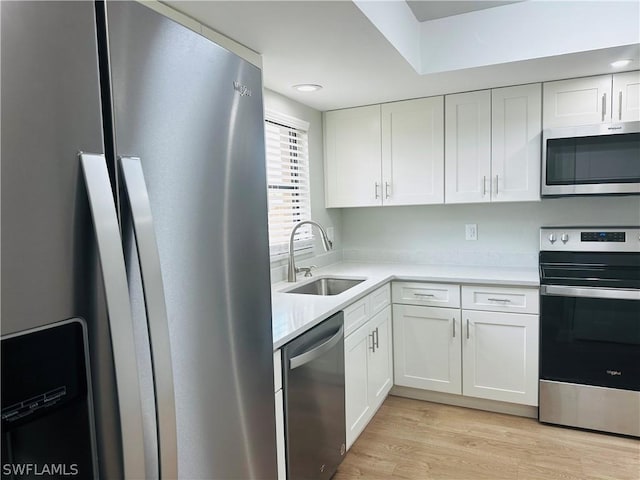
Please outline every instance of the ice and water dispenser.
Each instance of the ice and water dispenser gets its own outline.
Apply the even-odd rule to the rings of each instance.
[[[95,439],[85,329],[81,320],[70,320],[20,334],[3,337],[1,343],[1,362],[2,479],[49,478],[95,478],[97,471],[95,457]]]

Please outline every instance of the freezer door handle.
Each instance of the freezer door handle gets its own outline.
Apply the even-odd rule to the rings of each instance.
[[[105,157],[101,154],[92,154],[80,152],[79,156],[89,202],[103,277],[105,298],[107,306],[113,353],[120,418],[120,427],[125,478],[146,478],[145,459],[143,445],[143,421],[130,301],[125,264],[119,225]]]
[[[160,479],[178,479],[177,458],[177,435],[174,388],[168,320],[161,272],[160,261],[148,192],[140,159],[135,157],[121,157],[119,161],[125,188],[126,199],[130,209],[142,280],[144,299],[147,316],[154,380],[157,421]]]

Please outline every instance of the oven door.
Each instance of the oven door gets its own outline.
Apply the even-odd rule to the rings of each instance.
[[[542,196],[550,196],[590,194],[629,194],[640,193],[640,122],[629,122],[624,124],[587,126],[545,130],[543,134],[543,175]]]
[[[598,386],[628,390],[640,391],[640,290],[543,285],[541,289],[540,340],[540,378],[544,380]]]

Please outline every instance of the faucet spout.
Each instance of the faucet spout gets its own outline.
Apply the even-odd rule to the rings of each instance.
[[[307,224],[317,227],[320,232],[324,250],[328,251],[333,248],[333,244],[329,238],[324,228],[317,222],[309,220],[305,220],[297,223],[293,228],[290,235],[289,244],[288,271],[288,282],[296,282],[296,275],[300,270],[295,266],[294,251],[294,245],[293,247],[295,233],[300,226]]]

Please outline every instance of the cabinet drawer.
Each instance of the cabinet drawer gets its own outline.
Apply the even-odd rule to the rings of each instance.
[[[369,295],[370,301],[371,315],[374,315],[380,311],[385,307],[391,303],[391,290],[390,285],[391,284],[387,283]]]
[[[371,313],[370,296],[366,296],[350,305],[344,309],[344,331],[345,337],[354,331],[368,319]]]
[[[460,285],[430,283],[410,282],[393,282],[392,287],[392,293],[393,303],[431,306],[442,307],[456,308],[460,307]]]
[[[282,389],[282,380],[281,357],[281,351],[279,348],[274,354],[273,363],[274,361],[274,393]]]
[[[504,312],[511,312],[535,314],[539,314],[539,293],[537,288],[516,288],[473,285],[469,286],[462,286],[462,309]]]

